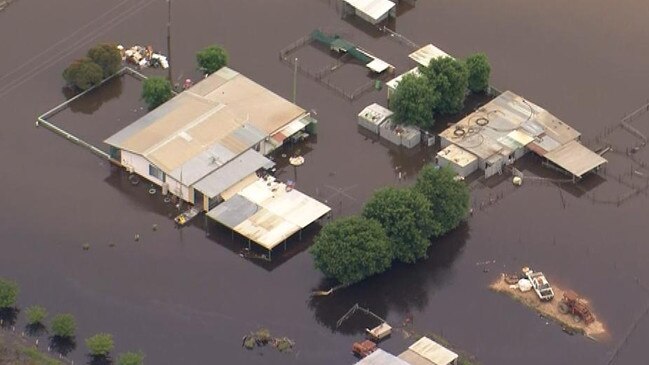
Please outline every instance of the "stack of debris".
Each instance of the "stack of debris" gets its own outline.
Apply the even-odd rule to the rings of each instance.
[[[159,53],[155,53],[152,46],[145,47],[137,45],[131,47],[127,49],[122,45],[118,45],[117,47],[120,51],[123,61],[137,65],[141,68],[150,67],[161,67],[166,70],[169,66],[167,57]]]

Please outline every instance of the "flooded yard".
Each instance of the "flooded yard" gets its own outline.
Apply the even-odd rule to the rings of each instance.
[[[591,176],[576,185],[530,179],[517,189],[509,181],[472,181],[474,213],[460,228],[433,243],[426,260],[410,265],[396,265],[391,270],[327,297],[310,298],[311,291],[331,286],[315,268],[307,250],[318,227],[289,242],[286,253],[271,265],[239,256],[244,241],[213,225],[208,237],[201,220],[179,231],[170,219],[178,210],[157,195],[149,195],[145,185],[131,186],[124,174],[87,151],[34,124],[37,116],[64,101],[62,70],[97,42],[108,41],[166,49],[167,2],[149,0],[36,2],[20,0],[0,12],[0,43],[6,51],[0,58],[0,152],[6,161],[0,179],[3,189],[0,216],[0,276],[15,279],[21,287],[19,306],[41,304],[51,313],[70,312],[78,321],[77,348],[68,355],[79,364],[87,360],[83,340],[96,332],[113,333],[117,352],[144,350],[147,364],[354,364],[349,348],[373,322],[357,315],[336,329],[336,321],[356,303],[371,310],[398,327],[409,317],[419,333],[435,332],[486,364],[643,364],[649,329],[649,274],[646,218],[649,211],[646,191],[626,199],[623,204],[601,203],[642,188],[649,171],[626,154],[626,147],[637,145],[638,138],[621,129],[605,137],[618,148],[604,155],[610,162],[601,175]],[[481,50],[490,56],[494,86],[529,98],[581,132],[589,147],[596,149],[606,144],[596,138],[649,98],[649,79],[645,61],[649,53],[649,7],[645,1],[455,1],[417,1],[415,6],[402,7],[390,27],[418,44],[432,43],[458,58]],[[293,69],[278,59],[278,51],[317,28],[333,29],[396,67],[398,74],[414,66],[407,57],[410,50],[384,33],[353,19],[341,18],[336,0],[211,1],[193,0],[173,3],[172,52],[173,79],[197,78],[195,52],[212,43],[222,44],[230,54],[229,66],[289,100],[293,91]],[[373,191],[384,186],[408,186],[419,169],[434,157],[434,149],[405,150],[391,147],[359,132],[355,115],[372,101],[386,105],[386,90],[373,90],[351,103],[307,76],[297,76],[297,104],[318,114],[318,134],[299,146],[306,162],[295,170],[280,159],[278,177],[283,180],[297,178],[297,189],[330,205],[333,217],[358,213]],[[611,339],[603,344],[565,333],[524,306],[487,288],[500,272],[516,271],[525,265],[540,269],[559,286],[573,289],[588,298],[606,323]],[[96,143],[144,113],[136,80],[119,79],[55,117],[57,121]],[[262,327],[296,341],[293,353],[280,353],[271,348],[243,349],[241,337]],[[564,176],[542,167],[532,155],[515,164],[528,176],[565,180]],[[412,339],[397,334],[380,346],[397,354],[412,343]],[[360,73],[363,80],[365,69],[338,74],[349,83]],[[647,115],[631,124],[648,135]],[[632,155],[648,163],[646,148]]]

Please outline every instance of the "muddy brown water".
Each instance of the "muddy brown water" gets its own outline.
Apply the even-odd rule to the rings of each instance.
[[[83,338],[100,331],[115,334],[116,352],[143,349],[149,364],[352,364],[350,345],[372,321],[360,315],[336,330],[334,322],[356,302],[397,325],[411,315],[419,333],[437,332],[485,364],[606,364],[631,330],[616,359],[617,364],[643,363],[649,330],[649,317],[640,317],[649,300],[649,278],[646,217],[649,208],[644,193],[619,206],[594,204],[587,194],[613,195],[620,189],[610,177],[590,179],[586,194],[574,194],[556,184],[527,184],[513,190],[507,180],[495,187],[474,182],[474,202],[500,194],[505,198],[476,211],[467,224],[435,243],[427,260],[413,265],[396,265],[392,270],[328,298],[309,299],[310,290],[330,286],[314,268],[306,248],[310,235],[289,243],[289,259],[270,267],[241,258],[228,233],[215,228],[208,239],[200,222],[178,231],[168,217],[176,209],[147,194],[145,186],[132,187],[121,174],[90,153],[45,130],[33,127],[36,116],[64,100],[60,75],[64,67],[97,41],[116,41],[165,48],[166,2],[127,0],[111,2],[21,0],[0,13],[0,120],[0,152],[3,162],[0,220],[0,276],[13,278],[21,284],[20,305],[43,304],[51,313],[72,312],[79,322],[77,349],[68,355],[78,363],[86,361]],[[464,56],[475,51],[486,51],[493,64],[493,84],[502,89],[511,89],[547,108],[590,138],[649,98],[649,75],[646,71],[649,5],[644,1],[455,1],[418,1],[415,7],[403,8],[392,27],[421,45],[431,42],[453,55]],[[196,78],[194,52],[210,43],[221,43],[229,50],[231,66],[286,98],[292,95],[292,70],[277,59],[279,50],[318,27],[336,30],[404,71],[410,67],[406,49],[354,20],[341,20],[334,0],[213,1],[174,1],[172,64],[175,79]],[[352,104],[302,75],[298,80],[298,104],[317,112],[320,133],[303,146],[306,163],[297,170],[299,189],[329,203],[335,216],[357,213],[372,191],[385,185],[406,186],[415,174],[398,181],[397,167],[416,172],[431,156],[429,151],[411,156],[358,133],[354,115],[372,101],[385,102],[385,91],[369,93]],[[489,291],[487,285],[502,271],[517,271],[522,265],[540,269],[552,280],[587,296],[613,336],[609,343],[596,344],[580,336],[570,336],[511,299]],[[101,140],[88,125],[100,124],[103,133],[138,115],[138,92],[127,81],[57,116]],[[241,348],[242,335],[265,326],[275,335],[292,337],[298,344],[293,354],[280,354],[270,348],[248,351]],[[381,346],[397,354],[411,342],[397,334]],[[523,166],[529,174],[555,176],[527,159]],[[607,171],[627,171],[627,159],[614,158]],[[279,177],[293,178],[294,170],[282,168]],[[494,259],[493,265],[475,264]]]

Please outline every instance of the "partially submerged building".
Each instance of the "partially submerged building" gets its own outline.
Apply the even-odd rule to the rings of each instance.
[[[607,162],[604,158],[588,149],[579,142],[580,133],[539,106],[528,101],[508,90],[440,134],[442,150],[437,155],[436,161],[440,165],[449,165],[456,171],[468,174],[478,169],[483,170],[486,177],[501,173],[504,167],[511,164],[530,150],[572,175],[574,179],[579,179],[585,174],[596,169]],[[475,156],[478,164],[468,163],[472,158],[467,155],[457,160],[446,158],[446,154],[457,155],[457,149],[447,149],[451,144]]]
[[[358,115],[358,122],[361,127],[369,130],[396,145],[411,148],[419,144],[421,140],[421,133],[418,128],[411,126],[406,126],[394,123],[391,118],[394,112],[378,104],[373,103],[362,110]]]
[[[355,364],[357,365],[458,365],[458,355],[452,351],[448,349],[427,337],[422,337],[403,352],[397,356],[395,356],[379,348]]]
[[[385,20],[389,17],[396,17],[396,1],[384,0],[343,0],[343,11],[346,13],[352,13],[370,23],[371,24],[375,25]]]
[[[265,156],[280,146],[295,133],[300,133],[315,120],[303,109],[268,90],[230,68],[224,67],[105,140],[110,147],[112,157],[131,173],[136,174],[161,187],[163,192],[168,192],[204,211],[210,211],[219,204],[233,197],[241,190],[258,182],[257,171],[272,167],[274,163]],[[321,208],[318,212],[324,212],[314,220],[325,214],[328,209]]]
[[[427,337],[422,337],[397,357],[411,365],[457,365],[458,361],[458,355],[452,351],[448,349]]]
[[[432,44],[428,44],[409,54],[409,57],[419,65],[411,69],[386,82],[388,99],[388,102],[395,91],[398,85],[405,75],[409,75],[420,76],[419,67],[427,67],[430,63],[431,60],[443,57],[452,57],[442,50]]]

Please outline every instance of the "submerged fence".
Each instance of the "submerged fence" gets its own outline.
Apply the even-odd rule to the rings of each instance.
[[[119,161],[113,159],[108,153],[61,128],[48,121],[48,119],[66,109],[71,103],[107,83],[115,78],[125,75],[131,76],[141,81],[145,80],[148,78],[141,73],[129,67],[124,67],[114,74],[103,80],[98,84],[62,103],[49,110],[38,117],[35,124],[37,127],[42,126],[76,144],[89,150],[100,157],[108,160],[113,163],[120,165]]]

